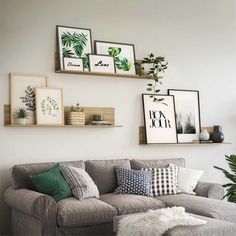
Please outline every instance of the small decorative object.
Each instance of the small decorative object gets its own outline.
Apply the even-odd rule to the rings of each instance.
[[[81,125],[81,126],[85,125],[85,113],[83,108],[81,108],[79,103],[77,103],[76,107],[72,106],[71,107],[70,112],[67,113],[67,124],[70,125]]]
[[[115,61],[116,71],[116,73],[122,74],[126,74],[135,75],[136,73],[135,60],[135,51],[134,46],[133,44],[117,43],[113,42],[95,41],[95,49],[97,54],[108,55],[113,56]]]
[[[202,141],[208,141],[210,137],[210,135],[206,129],[205,129],[200,133],[199,134],[199,140]]]
[[[161,102],[155,102],[151,96],[150,98],[150,94],[143,94],[142,96],[143,100],[144,114],[145,127],[147,144],[158,143],[177,143],[176,122],[175,118],[175,114],[174,97],[166,95],[155,95],[159,101],[165,100],[165,105]]]
[[[36,118],[37,124],[42,125],[63,125],[64,123],[64,111],[62,93],[62,89],[50,88],[36,88]]]
[[[34,92],[35,87],[46,87],[47,85],[47,76],[45,75],[32,74],[16,73],[11,73],[10,76],[10,92],[11,114],[11,124],[15,124],[18,123],[14,114],[14,112],[20,108],[26,109],[28,113],[28,118],[25,122],[30,125],[35,124],[35,90]]]
[[[68,58],[74,57],[79,58],[83,58],[84,67],[84,71],[89,69],[87,58],[87,54],[92,53],[92,45],[91,30],[89,29],[71,27],[63,26],[57,26],[57,33],[59,50],[60,62],[60,67],[61,69],[65,69],[64,65],[63,60],[64,57]]]
[[[169,95],[174,95],[175,106],[176,110],[176,117],[177,127],[178,139],[179,143],[193,142],[193,140],[198,140],[198,136],[200,132],[201,123],[200,118],[200,108],[199,95],[199,91],[191,90],[185,90],[169,89],[168,92]]]
[[[226,178],[228,178],[230,181],[230,183],[224,184],[223,187],[226,188],[226,192],[227,192],[225,196],[223,197],[226,198],[227,196],[228,201],[236,203],[236,167],[235,169],[236,163],[236,155],[231,155],[229,156],[225,155],[227,161],[231,172],[229,172],[226,170],[222,168],[214,166],[214,168],[215,168],[222,171]]]
[[[22,108],[18,108],[15,112],[16,116],[16,118],[18,122],[19,125],[26,125],[26,121],[29,117],[29,111],[28,113],[27,109]]]
[[[109,55],[100,55],[90,54],[88,55],[89,61],[90,71],[95,72],[115,73],[115,70],[114,57]]]
[[[213,129],[214,129],[212,134],[211,134],[210,138],[213,142],[214,143],[222,143],[224,140],[224,135],[223,135],[221,126],[214,126]]]
[[[84,59],[80,58],[64,57],[64,68],[65,70],[76,71],[83,71],[83,60]]]

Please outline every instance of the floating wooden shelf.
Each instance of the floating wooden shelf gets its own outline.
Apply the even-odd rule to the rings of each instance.
[[[82,126],[78,125],[21,125],[13,124],[4,125],[7,127],[14,127],[25,128],[29,127],[38,128],[46,128],[50,127],[51,129],[51,127],[56,128],[60,127],[63,128],[108,128],[123,127],[122,125],[86,125]]]
[[[215,143],[203,143],[197,142],[181,143],[168,143],[164,144],[166,143],[160,144],[147,144],[146,141],[145,132],[145,128],[143,127],[139,127],[139,144],[142,145],[177,145],[181,146],[181,145],[185,146],[190,145],[217,145],[228,144],[232,144],[231,142]]]

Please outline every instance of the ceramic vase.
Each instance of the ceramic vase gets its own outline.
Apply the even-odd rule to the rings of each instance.
[[[202,141],[208,141],[210,137],[210,135],[206,129],[205,129],[200,133],[199,134],[199,140]]]
[[[210,139],[211,137],[211,140],[215,143],[222,143],[224,140],[224,135],[223,135],[221,126],[216,126],[212,127],[214,128],[213,134],[212,132]]]

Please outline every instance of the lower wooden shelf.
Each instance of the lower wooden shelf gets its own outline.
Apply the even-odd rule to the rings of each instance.
[[[25,128],[29,127],[38,128],[50,128],[48,127],[53,128],[109,128],[124,127],[121,125],[83,125],[85,126],[77,125],[22,125],[12,124],[3,125],[6,127],[12,127]]]

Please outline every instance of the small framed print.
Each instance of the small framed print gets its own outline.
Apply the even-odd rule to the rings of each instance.
[[[63,100],[62,89],[52,88],[36,88],[36,121],[37,125],[63,125],[64,123],[64,113]]]
[[[115,73],[115,69],[114,58],[113,56],[97,54],[89,54],[88,57],[89,59],[90,71],[95,72],[113,73]]]
[[[83,68],[83,59],[81,58],[65,57],[64,58],[64,70],[77,71],[81,71],[85,70]]]
[[[142,94],[143,102],[144,120],[145,124],[146,140],[147,144],[152,144],[157,143],[161,144],[168,143],[176,143],[178,142],[176,129],[175,110],[174,100],[174,96],[164,95]],[[157,101],[152,100],[154,95],[157,99]]]

